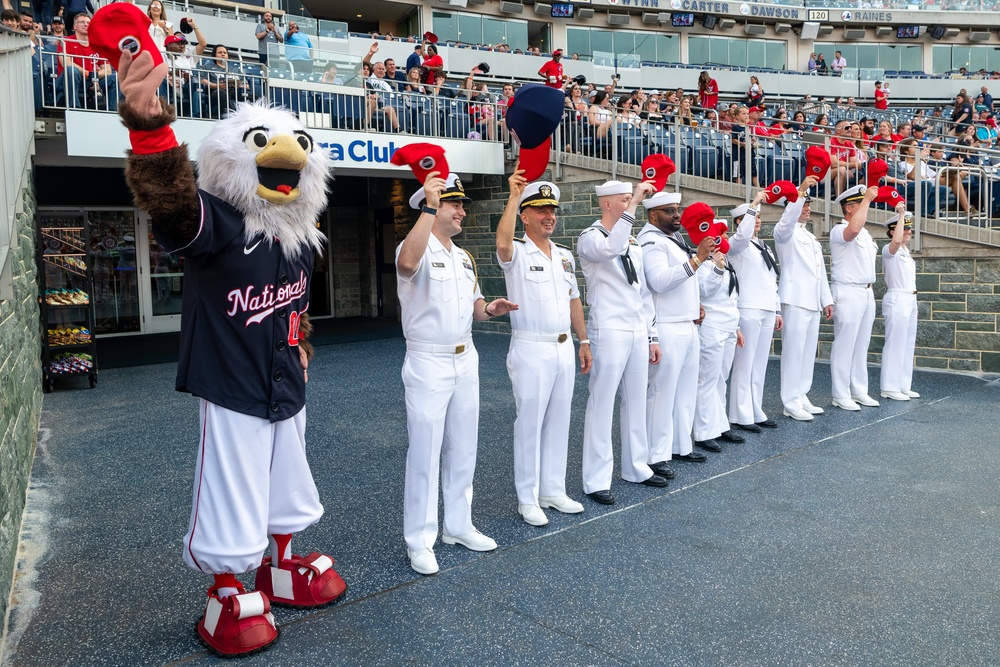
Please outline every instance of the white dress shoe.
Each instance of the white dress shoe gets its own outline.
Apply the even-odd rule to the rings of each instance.
[[[854,400],[850,399],[842,399],[834,398],[831,403],[835,406],[848,411],[860,411],[860,407]]]
[[[497,543],[492,539],[484,535],[477,530],[473,530],[473,532],[458,536],[442,535],[442,541],[448,545],[460,544],[471,550],[480,552],[491,551],[497,549]]]
[[[864,395],[852,395],[853,400],[860,405],[868,407],[878,407],[880,403],[866,394]]]
[[[807,411],[803,409],[797,409],[792,411],[784,410],[784,415],[792,418],[799,421],[810,421],[814,419],[813,415]]]
[[[538,527],[546,525],[549,521],[546,515],[538,505],[530,504],[519,504],[518,511],[527,524]]]
[[[886,398],[897,401],[906,401],[910,400],[909,396],[899,391],[881,391],[881,397]]]
[[[917,392],[910,390],[904,390],[902,393],[906,395],[908,397],[912,399],[913,398],[920,398],[920,394]]]
[[[813,415],[822,414],[824,413],[824,409],[820,407],[814,405],[809,401],[807,397],[803,396],[800,400],[801,405],[803,410]]]
[[[423,575],[429,575],[437,573],[440,570],[433,550],[429,548],[425,548],[416,551],[408,550],[411,566],[413,570]]]
[[[573,500],[567,495],[561,496],[539,496],[539,504],[541,508],[553,508],[560,512],[569,514],[582,513],[585,507],[580,503]]]

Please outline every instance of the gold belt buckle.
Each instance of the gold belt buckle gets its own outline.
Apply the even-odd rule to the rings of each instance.
[[[465,350],[465,346],[464,344],[460,344],[455,347],[455,354],[460,354],[464,352]]]
[[[568,337],[568,335],[564,333],[560,333],[557,339],[557,343],[562,343],[566,341]]]

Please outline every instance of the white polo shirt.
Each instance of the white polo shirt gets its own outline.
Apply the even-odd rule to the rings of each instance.
[[[831,282],[864,286],[875,282],[876,274],[875,267],[877,252],[877,245],[866,229],[862,228],[853,241],[849,242],[844,240],[844,233],[848,224],[845,219],[830,231],[831,262]]]
[[[507,298],[521,306],[510,314],[512,330],[546,334],[567,333],[571,327],[569,301],[580,297],[572,251],[549,240],[550,259],[529,237],[514,240],[511,262],[498,261],[504,272],[507,290]]]
[[[884,275],[888,290],[912,293],[916,291],[915,278],[915,263],[911,256],[909,251],[905,246],[901,246],[893,256],[890,251],[890,244],[886,244],[882,250]]]
[[[397,276],[397,288],[402,310],[402,325],[405,338],[409,341],[448,345],[464,343],[470,339],[475,301],[482,298],[473,261],[469,254],[453,243],[449,251],[432,233],[416,273],[408,278],[398,273],[398,257],[402,244],[396,250]]]

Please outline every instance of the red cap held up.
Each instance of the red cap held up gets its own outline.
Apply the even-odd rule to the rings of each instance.
[[[427,143],[415,143],[401,147],[393,153],[390,162],[398,166],[409,166],[420,183],[424,183],[429,173],[436,170],[442,179],[446,179],[450,173],[450,169],[445,157],[445,152],[443,148],[435,144]]]
[[[816,177],[819,181],[824,179],[831,165],[831,159],[829,154],[824,148],[817,146],[811,146],[805,151],[806,165],[806,175]]]
[[[163,62],[163,57],[148,31],[152,21],[138,6],[123,2],[115,2],[99,9],[94,15],[89,27],[89,43],[99,55],[109,61],[117,72],[122,52],[129,51],[135,59],[144,51],[151,53],[155,67]]]
[[[676,166],[670,157],[660,153],[648,155],[641,164],[642,179],[652,181],[657,192],[663,190],[666,185],[670,175],[676,172]]]

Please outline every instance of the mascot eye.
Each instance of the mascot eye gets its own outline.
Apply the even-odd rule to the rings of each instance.
[[[296,139],[298,143],[304,151],[308,153],[312,151],[312,146],[313,146],[311,137],[307,134],[300,132],[296,132]]]
[[[247,147],[252,153],[258,153],[266,147],[269,141],[269,137],[265,130],[257,128],[250,131],[245,135],[244,140]]]

